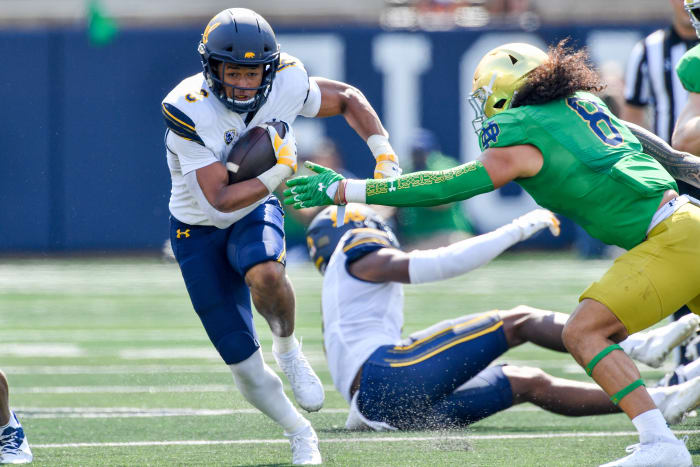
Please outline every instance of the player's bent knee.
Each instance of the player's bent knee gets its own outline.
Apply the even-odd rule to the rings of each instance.
[[[562,341],[567,350],[571,353],[574,353],[580,346],[583,341],[583,335],[579,325],[570,318],[565,325],[562,331]]]
[[[547,388],[551,385],[551,377],[541,369],[534,367],[528,367],[507,365],[503,367],[503,372],[510,382],[514,396],[521,401],[530,400],[537,392]]]
[[[259,349],[259,344],[253,335],[246,331],[234,331],[222,337],[215,343],[215,347],[226,364],[236,364],[245,361]]]
[[[250,288],[268,288],[273,287],[281,282],[285,275],[285,268],[281,263],[274,261],[266,261],[253,266],[246,274],[245,279]]]

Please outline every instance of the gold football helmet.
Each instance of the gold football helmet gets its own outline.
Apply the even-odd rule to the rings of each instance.
[[[498,47],[490,51],[482,58],[477,67],[473,79],[472,91],[469,101],[476,114],[473,125],[477,135],[481,129],[483,121],[502,111],[508,109],[518,89],[523,83],[523,79],[527,74],[547,60],[548,56],[543,50],[526,43],[510,43]]]
[[[700,39],[700,1],[696,0],[685,0],[684,4],[684,8],[688,13],[690,17],[691,23],[695,29],[697,35]]]

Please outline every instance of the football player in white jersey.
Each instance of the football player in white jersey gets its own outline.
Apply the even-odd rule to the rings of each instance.
[[[218,13],[207,25],[197,49],[204,71],[181,81],[162,101],[162,111],[167,128],[165,144],[172,185],[169,207],[171,215],[170,237],[174,255],[179,265],[194,308],[223,360],[230,366],[236,385],[248,401],[282,426],[291,443],[293,464],[316,464],[321,462],[317,436],[310,424],[294,407],[284,394],[281,381],[264,363],[253,323],[251,299],[272,330],[274,357],[290,382],[297,403],[307,411],[320,410],[324,400],[323,386],[302,353],[300,344],[294,334],[295,300],[292,286],[285,272],[285,249],[282,207],[272,193],[281,182],[297,170],[296,145],[290,126],[298,115],[317,117],[343,115],[348,123],[367,143],[376,160],[375,178],[400,174],[397,157],[389,142],[387,133],[372,107],[361,92],[348,84],[309,76],[299,59],[280,52],[272,27],[259,15],[249,9],[231,8]],[[256,178],[229,185],[227,168],[223,164],[232,145],[251,127],[273,120],[285,122],[288,130],[282,139],[271,126],[268,130],[278,163]]]
[[[324,276],[322,298],[324,344],[330,372],[335,386],[352,407],[345,427],[352,429],[370,428],[378,430],[444,428],[466,425],[522,402],[530,402],[555,413],[574,416],[613,413],[620,410],[598,385],[554,377],[537,368],[489,364],[510,348],[528,342],[561,352],[566,351],[560,335],[569,315],[524,306],[465,316],[442,322],[402,339],[403,315],[403,283],[422,283],[455,277],[485,264],[509,247],[546,227],[558,232],[558,222],[550,211],[535,210],[490,233],[432,250],[401,251],[392,231],[369,206],[348,204],[343,219],[338,220],[337,206],[327,207],[317,215],[308,228],[307,241],[311,258]],[[620,345],[634,358],[657,367],[674,346],[695,332],[700,322],[696,316],[689,317],[657,330],[632,335]],[[670,424],[679,422],[687,411],[700,404],[700,380],[700,375],[680,385],[649,389],[650,394]]]
[[[14,412],[10,410],[9,403],[9,386],[6,377],[2,371],[0,371],[0,464],[16,464],[31,463],[33,456],[22,426]]]

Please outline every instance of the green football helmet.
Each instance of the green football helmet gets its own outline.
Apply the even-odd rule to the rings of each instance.
[[[524,43],[510,43],[498,47],[486,53],[479,63],[474,74],[472,88],[469,101],[476,115],[473,121],[474,130],[479,134],[483,121],[509,108],[518,89],[522,85],[527,74],[546,61],[548,57],[544,51],[532,45]]]

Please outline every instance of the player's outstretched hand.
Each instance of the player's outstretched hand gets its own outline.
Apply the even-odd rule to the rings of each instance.
[[[329,168],[306,161],[305,166],[317,174],[315,175],[297,177],[286,182],[287,188],[284,192],[284,204],[291,205],[296,209],[335,204],[335,195],[337,191],[339,183],[344,177]]]
[[[558,236],[560,233],[560,222],[551,211],[544,209],[536,209],[514,220],[512,224],[520,228],[521,234],[521,241],[525,240],[546,227],[548,227],[550,231],[554,236]]]
[[[284,138],[280,137],[273,125],[267,125],[267,131],[270,138],[278,165],[284,165],[290,168],[292,173],[296,173],[297,169],[297,151],[296,142],[293,130],[286,122],[282,122],[285,127],[285,133]]]

